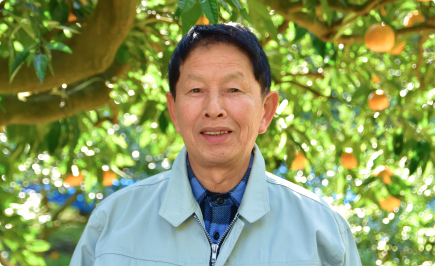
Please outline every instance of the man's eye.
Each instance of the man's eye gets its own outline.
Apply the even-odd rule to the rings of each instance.
[[[200,89],[197,88],[190,90],[194,93],[199,93],[200,91]]]
[[[239,89],[235,88],[231,88],[230,91],[231,92],[239,92]]]

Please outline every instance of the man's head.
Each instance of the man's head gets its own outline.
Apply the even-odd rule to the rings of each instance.
[[[260,85],[262,96],[264,96],[270,91],[271,81],[271,75],[269,63],[265,54],[255,35],[239,23],[229,23],[228,24],[200,25],[195,26],[184,36],[175,49],[169,64],[169,80],[170,90],[175,100],[176,98],[176,87],[180,74],[180,68],[193,50],[199,47],[206,47],[215,44],[225,44],[235,46],[248,57],[252,65],[252,70],[255,78]]]
[[[168,108],[176,131],[182,135],[184,141],[192,163],[211,167],[221,165],[239,164],[248,158],[256,139],[257,135],[265,132],[273,117],[278,103],[278,93],[268,91],[270,86],[270,74],[269,65],[265,56],[254,35],[238,24],[228,25],[196,26],[185,36],[176,49],[170,64],[170,74],[171,92],[167,92]],[[246,35],[255,39],[255,45],[252,44],[253,40],[245,40]],[[251,48],[244,48],[244,43]]]

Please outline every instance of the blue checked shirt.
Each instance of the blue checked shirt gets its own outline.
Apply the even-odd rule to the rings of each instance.
[[[252,166],[254,156],[252,152],[249,166],[242,180],[231,190],[225,193],[216,193],[206,190],[195,176],[190,166],[188,155],[186,159],[188,176],[192,188],[193,194],[201,209],[204,219],[205,227],[211,237],[212,241],[216,244],[227,229],[234,218],[237,212],[243,196]]]

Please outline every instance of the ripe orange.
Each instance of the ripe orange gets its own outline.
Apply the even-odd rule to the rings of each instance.
[[[376,90],[369,95],[368,100],[368,104],[370,108],[374,111],[379,111],[387,109],[389,106],[390,102],[384,91],[380,90]]]
[[[399,43],[394,46],[390,52],[391,55],[398,55],[403,51],[406,46],[406,42],[404,41],[403,41]]]
[[[421,23],[425,21],[425,17],[417,10],[410,13],[404,18],[403,25],[406,27],[411,27],[415,24],[413,23]]]
[[[381,198],[379,203],[380,203],[381,208],[388,211],[394,211],[395,209],[400,207],[401,201],[395,197],[393,196],[388,197],[390,198],[385,199]]]
[[[303,152],[296,151],[294,160],[291,165],[290,168],[294,170],[300,170],[304,169],[306,164],[307,160]]]
[[[373,75],[371,78],[372,82],[376,84],[380,83],[381,79],[376,75]]]
[[[386,184],[391,184],[391,177],[394,173],[390,170],[388,166],[380,166],[376,168],[374,172],[374,176],[377,177],[382,178],[382,181]]]
[[[344,167],[348,169],[352,169],[358,166],[358,163],[356,157],[351,153],[350,153],[344,152],[346,153],[342,153],[340,157],[340,160]]]
[[[65,180],[64,181],[64,182],[69,184],[71,186],[69,187],[74,187],[79,186],[84,179],[83,175],[79,174],[78,176],[75,176],[71,174],[69,174]]]
[[[103,185],[106,186],[112,186],[112,181],[117,177],[115,173],[111,171],[105,171],[103,174]]]
[[[59,259],[59,252],[55,250],[53,251],[49,254],[49,256],[52,260],[56,260]]]
[[[201,15],[199,19],[198,20],[195,25],[209,25],[209,20],[205,15]]]
[[[364,41],[366,45],[371,51],[378,52],[388,52],[394,47],[395,41],[395,35],[394,31],[390,26],[383,23],[378,23],[372,25],[366,32],[364,37]]]

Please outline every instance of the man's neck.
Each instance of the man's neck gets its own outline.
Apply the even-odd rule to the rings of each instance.
[[[243,178],[249,166],[250,161],[251,157],[251,152],[246,157],[231,164],[230,163],[220,166],[204,166],[199,163],[193,158],[189,157],[189,162],[192,170],[199,182],[208,190],[212,192],[219,193],[225,193],[229,191],[237,185]]]

